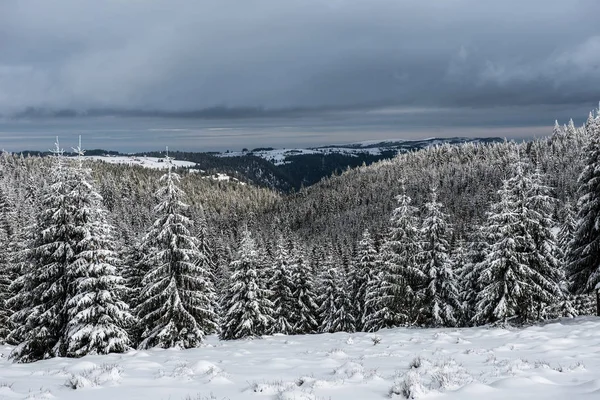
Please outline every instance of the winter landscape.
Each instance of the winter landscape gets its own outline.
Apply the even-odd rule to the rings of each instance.
[[[289,400],[452,399],[600,399],[600,145],[599,2],[592,0],[543,2],[539,0],[413,2],[408,0],[152,1],[7,0],[0,2],[0,303],[0,399]]]

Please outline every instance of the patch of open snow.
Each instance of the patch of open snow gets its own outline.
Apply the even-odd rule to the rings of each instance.
[[[89,159],[97,161],[100,161],[112,164],[123,164],[132,166],[137,165],[145,168],[156,169],[165,169],[169,166],[162,158],[139,156],[84,156],[84,159]],[[195,167],[197,163],[178,160],[172,160],[172,164],[176,167],[181,167],[188,168]]]
[[[5,357],[0,357],[0,399],[42,399],[181,400],[266,399],[355,400],[395,398],[424,398],[472,400],[520,399],[524,400],[597,399],[600,393],[600,317],[583,317],[523,329],[475,328],[453,329],[388,329],[377,332],[378,344],[374,346],[372,333],[339,333],[288,337],[284,335],[268,336],[261,340],[220,342],[216,336],[207,337],[207,346],[195,349],[175,351],[156,349],[103,356],[87,356],[80,359],[57,358],[29,364],[15,364]],[[7,355],[12,347],[2,346],[2,354]]]

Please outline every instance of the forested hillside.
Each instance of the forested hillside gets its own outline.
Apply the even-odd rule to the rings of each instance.
[[[131,347],[196,347],[213,332],[225,340],[279,333],[294,334],[345,331],[371,331],[394,326],[466,326],[486,324],[527,324],[541,320],[593,312],[590,296],[600,276],[595,264],[586,256],[597,237],[594,224],[597,163],[600,143],[600,116],[594,112],[583,127],[557,125],[547,138],[524,143],[459,143],[429,147],[336,174],[290,195],[252,185],[211,180],[195,172],[170,167],[165,171],[85,161],[80,148],[76,157],[65,157],[58,143],[52,157],[23,156],[5,153],[0,158],[0,338],[16,346],[12,358],[26,362],[57,356],[77,357],[90,353],[120,352]]]

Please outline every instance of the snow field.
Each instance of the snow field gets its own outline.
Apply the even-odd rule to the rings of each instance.
[[[80,359],[52,359],[29,364],[16,364],[7,359],[12,347],[4,346],[0,349],[0,399],[112,399],[216,400],[231,399],[315,400],[342,399],[353,400],[393,398],[490,400],[521,399],[533,400],[538,399],[600,399],[600,318],[582,317],[523,329],[482,328],[444,329],[391,329],[375,333],[343,333],[297,336],[275,335],[256,340],[220,341],[214,336],[209,337],[203,347],[189,350],[157,349],[104,356],[87,356]]]
[[[166,169],[169,165],[164,162],[164,158],[137,156],[84,156],[85,159],[90,159],[98,161],[101,161],[112,164],[123,164],[132,166],[135,165],[146,168],[157,169]],[[172,160],[173,165],[176,167],[192,167],[196,166],[196,163],[178,160]]]

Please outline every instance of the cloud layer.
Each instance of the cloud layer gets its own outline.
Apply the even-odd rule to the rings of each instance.
[[[509,0],[492,2],[477,0],[411,1],[406,0],[223,0],[215,1],[193,0],[58,0],[0,1],[0,113],[15,112],[28,107],[85,109],[91,108],[146,109],[171,111],[204,109],[216,106],[281,108],[420,107],[465,107],[556,104],[592,104],[600,98],[600,3],[596,0]]]

